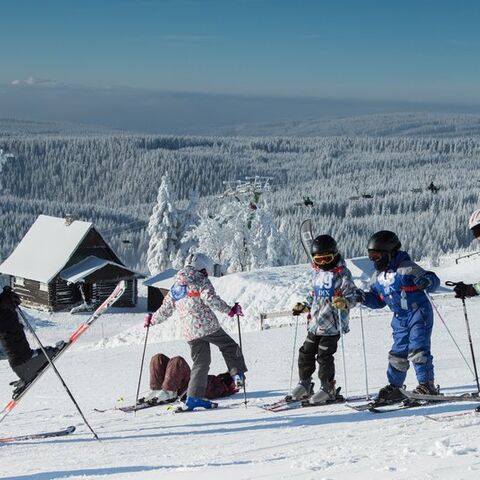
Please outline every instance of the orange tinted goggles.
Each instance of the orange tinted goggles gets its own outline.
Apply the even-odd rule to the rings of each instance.
[[[317,254],[313,255],[313,260],[316,265],[325,265],[330,263],[333,262],[334,258],[335,258],[335,254],[331,253],[326,253],[328,254]]]

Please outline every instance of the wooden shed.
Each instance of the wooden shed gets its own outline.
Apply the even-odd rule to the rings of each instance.
[[[147,310],[150,312],[155,312],[161,305],[165,297],[173,284],[177,270],[173,269],[168,269],[160,273],[147,278],[143,283],[147,288]]]
[[[127,280],[127,290],[116,304],[117,307],[132,307],[136,305],[138,296],[137,279],[143,276],[126,267],[120,260],[100,234],[90,222],[40,215],[12,253],[0,266],[0,273],[10,276],[10,284],[20,296],[25,306],[51,311],[59,311],[71,308],[82,303],[98,305],[112,292],[119,280]]]

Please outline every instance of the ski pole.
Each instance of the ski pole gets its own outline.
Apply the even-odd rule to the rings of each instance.
[[[337,308],[338,322],[338,327],[340,334],[341,341],[342,357],[343,374],[344,378],[345,390],[345,398],[348,398],[348,387],[347,383],[346,364],[345,350],[344,343],[344,336],[340,309]]]
[[[439,311],[439,310],[436,305],[432,298],[428,292],[425,292],[437,315],[440,319],[445,328],[460,354],[471,373],[475,378],[475,374],[465,356],[446,323]]]
[[[43,345],[35,331],[21,309],[17,305],[16,309],[18,313],[27,327],[30,332],[34,337],[40,348],[43,354],[52,368],[64,388],[81,416],[85,424],[91,432],[95,439],[99,440],[98,436],[89,423],[85,417],[82,411],[74,397],[55,365],[52,359],[48,355]]]
[[[299,315],[296,316],[296,321],[294,335],[293,349],[291,367],[290,381],[289,388],[289,394],[292,390],[293,376],[294,369],[294,365],[296,350],[297,336],[299,321]]]
[[[370,400],[369,390],[368,379],[368,369],[366,353],[366,347],[364,331],[363,315],[361,305],[359,308],[360,319],[361,331],[362,342],[363,352],[364,361],[365,381],[365,396],[366,400]]]
[[[243,356],[242,338],[241,335],[240,315],[238,314],[236,315],[237,319],[237,321],[239,340],[239,344],[242,355]],[[247,408],[247,397],[246,388],[245,375],[243,379],[243,384],[244,400],[245,408]],[[234,305],[238,305],[237,301]]]
[[[462,302],[465,321],[466,325],[472,360],[474,371],[478,394],[480,394],[480,387],[475,355],[473,345],[470,327],[465,300],[465,298],[461,298]],[[448,281],[444,283],[448,286],[454,286],[457,284],[454,282]]]
[[[135,416],[136,414],[137,408],[141,383],[143,369],[146,350],[148,339],[150,325],[147,325],[145,338],[142,356],[138,382],[136,393],[134,411]]]
[[[477,389],[478,394],[480,394],[480,388],[478,372],[476,362],[472,339],[469,322],[466,305],[465,300],[463,297],[462,300],[464,314],[467,330],[471,353],[474,370]]]

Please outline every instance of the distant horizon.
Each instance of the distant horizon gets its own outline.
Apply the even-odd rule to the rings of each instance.
[[[101,126],[126,131],[150,133],[184,134],[204,134],[221,129],[233,129],[237,127],[298,122],[318,122],[376,114],[433,113],[458,114],[480,114],[480,105],[469,103],[404,101],[389,99],[370,99],[275,95],[241,94],[229,94],[164,90],[129,87],[95,87],[80,85],[70,85],[41,81],[37,83],[33,80],[28,83],[0,84],[0,118],[40,122],[51,122]]]

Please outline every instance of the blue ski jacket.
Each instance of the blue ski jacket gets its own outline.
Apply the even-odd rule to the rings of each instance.
[[[409,254],[403,251],[399,251],[395,257],[390,263],[386,271],[376,272],[372,278],[370,291],[365,293],[365,300],[363,304],[372,309],[377,309],[388,306],[393,313],[398,317],[405,317],[409,316],[419,308],[425,307],[429,301],[424,291],[416,285],[415,281],[421,277],[429,278],[430,284],[426,291],[430,293],[436,290],[440,284],[440,280],[434,272],[426,271],[417,264],[411,260]]]

